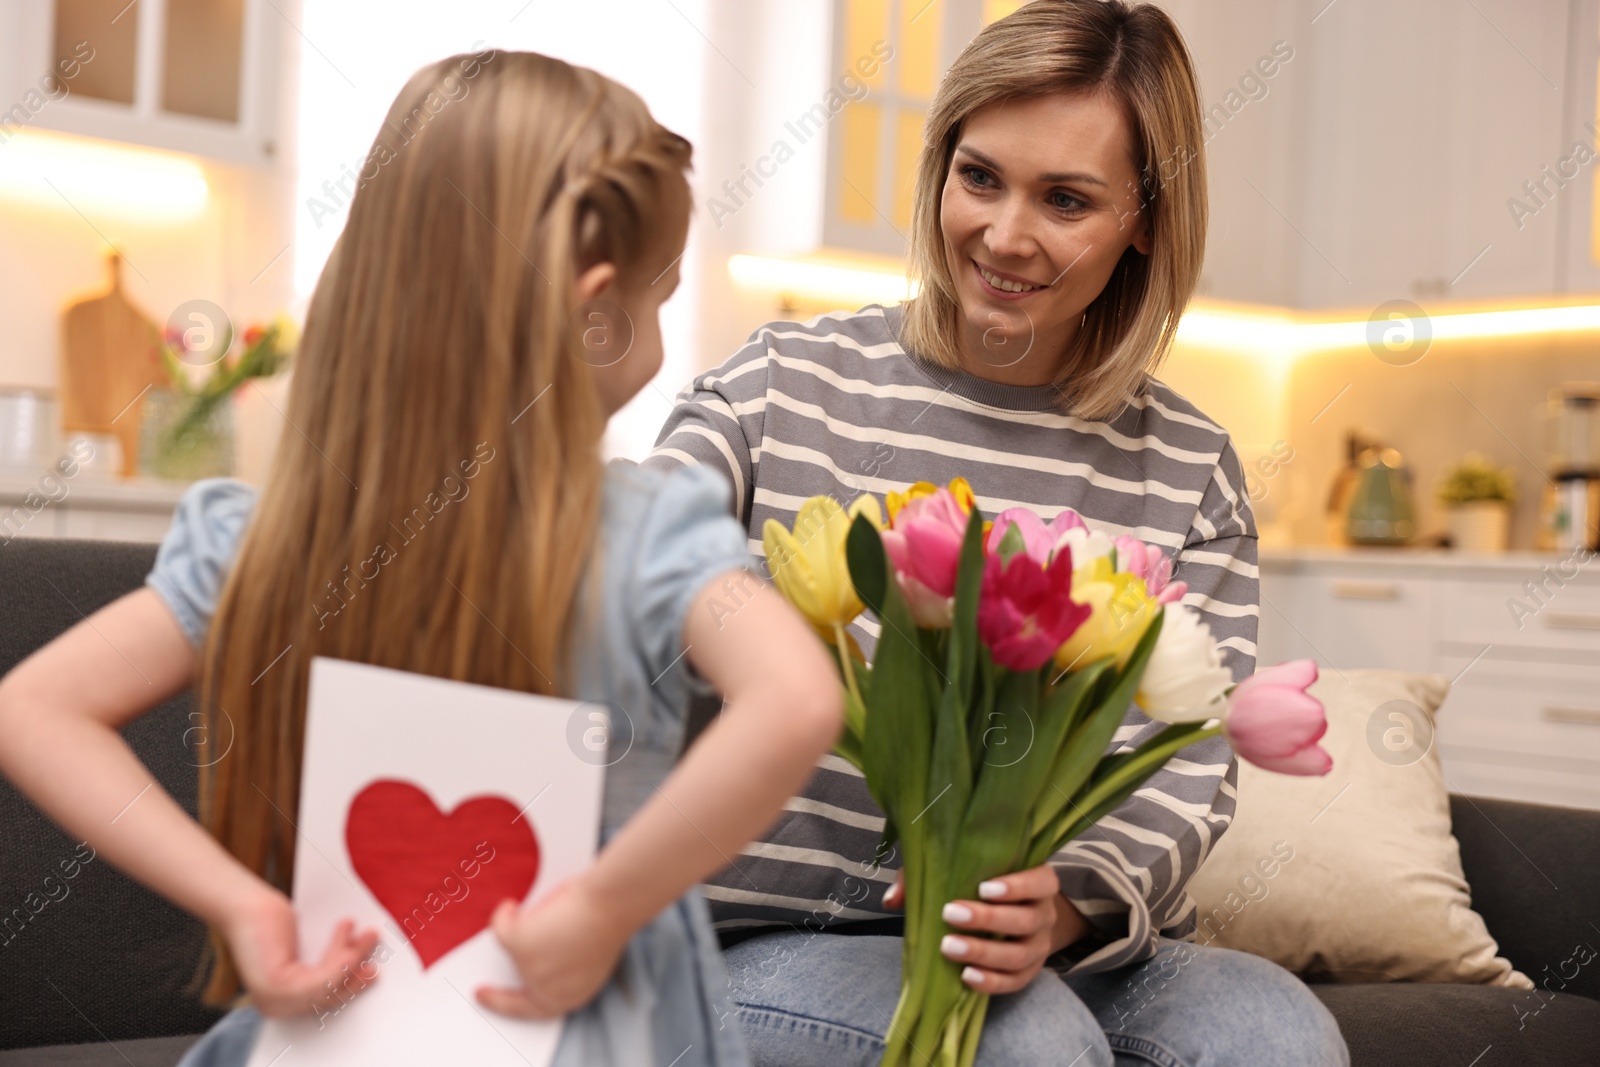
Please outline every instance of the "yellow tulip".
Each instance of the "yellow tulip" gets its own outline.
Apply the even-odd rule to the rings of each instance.
[[[1149,594],[1144,581],[1131,573],[1114,571],[1109,558],[1101,557],[1073,570],[1072,600],[1091,606],[1092,614],[1056,653],[1055,664],[1063,670],[1085,665],[1107,656],[1114,656],[1118,669],[1125,666],[1135,647],[1161,608]]]
[[[930,482],[920,481],[911,485],[903,492],[891,491],[887,494],[886,502],[891,526],[898,512],[912,500],[918,497],[931,495],[938,491],[939,487]],[[970,515],[975,505],[975,497],[970,485],[964,477],[956,477],[946,486],[963,510]]]
[[[781,594],[832,643],[836,628],[852,622],[864,609],[849,575],[845,544],[854,517],[864,515],[880,530],[884,524],[877,498],[865,494],[845,509],[829,496],[811,497],[800,506],[792,533],[771,518],[763,526],[763,544],[773,579]]]

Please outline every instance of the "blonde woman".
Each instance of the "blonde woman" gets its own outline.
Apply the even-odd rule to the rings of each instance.
[[[1200,272],[1206,226],[1203,136],[1192,64],[1173,22],[1156,7],[1095,0],[1038,0],[980,32],[944,77],[926,124],[909,246],[921,294],[909,304],[765,325],[732,359],[691,383],[663,430],[651,466],[706,465],[728,477],[753,547],[767,519],[790,525],[803,498],[824,492],[844,501],[911,483],[969,478],[986,513],[1021,504],[1047,516],[1071,506],[1098,529],[1166,546],[1193,605],[1220,641],[1236,681],[1254,671],[1258,599],[1256,535],[1239,458],[1223,429],[1155,377]],[[977,1056],[981,1064],[1339,1065],[1349,1061],[1335,1022],[1315,996],[1287,972],[1260,958],[1194,943],[1198,909],[1184,887],[1233,816],[1237,766],[1224,740],[1192,745],[1120,808],[1044,866],[984,884],[981,900],[950,902],[943,948],[973,987],[997,994]],[[875,857],[883,817],[851,765],[829,756],[772,830],[705,889],[726,950],[740,1021],[757,1064],[841,1066],[874,1062],[898,994],[900,956],[893,857]],[[1131,748],[1159,728],[1133,707],[1113,743]]]
[[[391,107],[380,145],[437,96],[454,100],[355,194],[349,222],[314,294],[275,464],[260,497],[240,482],[202,481],[186,494],[146,587],[115,602],[30,657],[0,683],[0,769],[43,809],[119,867],[210,924],[218,954],[207,995],[215,1005],[250,996],[184,1057],[184,1067],[231,1067],[246,1061],[263,1015],[332,1014],[378,970],[362,962],[379,935],[344,924],[317,958],[300,959],[290,899],[309,663],[318,654],[481,684],[620,705],[633,721],[633,746],[607,769],[599,855],[591,867],[529,910],[501,903],[492,930],[518,967],[520,988],[476,990],[483,1007],[521,1017],[569,1016],[554,1062],[561,1067],[747,1064],[738,1032],[724,1026],[727,980],[696,884],[766,825],[837,734],[841,708],[824,653],[797,615],[750,576],[743,532],[727,514],[727,487],[709,471],[662,473],[601,462],[605,421],[660,369],[659,307],[675,286],[688,220],[688,142],[657,125],[637,96],[593,72],[534,54],[493,53],[447,59],[414,75]],[[201,826],[151,781],[116,728],[197,682],[210,738],[235,737],[231,751],[202,757]],[[580,338],[595,300],[626,313],[636,327],[629,359],[588,359]],[[675,769],[690,694],[710,682],[734,709]],[[748,585],[738,627],[720,627],[708,605],[728,582]],[[437,743],[472,747],[440,708]]]

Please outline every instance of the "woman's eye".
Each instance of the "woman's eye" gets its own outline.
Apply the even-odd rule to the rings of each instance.
[[[1063,191],[1058,190],[1051,193],[1049,199],[1052,207],[1065,213],[1075,212],[1087,206],[1083,201]]]
[[[961,171],[963,178],[968,184],[978,188],[992,188],[993,180],[992,175],[981,167],[973,166],[966,166]]]

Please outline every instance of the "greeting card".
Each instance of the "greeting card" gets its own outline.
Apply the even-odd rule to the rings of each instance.
[[[551,1061],[562,1024],[512,1019],[484,1010],[472,995],[481,984],[516,986],[516,971],[487,924],[502,898],[532,902],[592,862],[598,838],[603,772],[591,752],[578,753],[569,743],[571,723],[588,722],[579,703],[319,657],[310,672],[293,894],[303,958],[320,958],[340,919],[379,929],[382,940],[365,972],[380,975],[370,986],[355,969],[336,991],[338,1006],[295,1019],[266,1021],[249,1062],[251,1067],[382,1067],[398,1063],[469,1063],[491,1067],[538,1067]]]

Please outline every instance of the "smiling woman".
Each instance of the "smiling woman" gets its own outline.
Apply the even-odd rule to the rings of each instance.
[[[1090,23],[1104,20],[1067,14],[1078,5],[1032,4],[980,34],[957,61],[928,118],[918,168],[911,259],[924,290],[907,308],[904,333],[909,347],[935,362],[1014,385],[1070,385],[1061,406],[1089,419],[1115,414],[1166,355],[1201,268],[1208,211],[1193,67],[1174,26],[1148,9],[1129,13],[1130,32],[1096,38]]]
[[[911,227],[911,274],[921,288],[909,303],[765,325],[725,364],[701,376],[678,398],[650,465],[705,464],[726,474],[754,548],[769,519],[793,529],[802,500],[822,493],[844,503],[920,481],[940,484],[964,475],[986,516],[1017,505],[1050,519],[1069,507],[1105,536],[1127,535],[1162,548],[1238,682],[1254,673],[1259,599],[1255,527],[1244,470],[1226,431],[1153,375],[1166,355],[1201,268],[1206,226],[1204,138],[1192,63],[1171,19],[1153,5],[1118,0],[1037,0],[989,26],[960,54],[941,83],[924,129]],[[1215,947],[1186,945],[1178,975],[1148,1011],[1136,991],[1171,967],[1180,944],[1194,939],[1196,906],[1184,887],[1234,816],[1236,762],[1224,739],[1193,744],[1101,822],[1046,863],[981,886],[981,899],[949,901],[941,949],[972,987],[996,996],[976,1055],[978,1063],[1341,1064],[1349,1062],[1335,1022],[1306,987],[1270,962]],[[902,942],[895,854],[879,849],[885,820],[853,765],[828,756],[777,823],[705,889],[728,961],[740,1021],[757,1065],[876,1063],[899,994]],[[1111,747],[1127,752],[1161,729],[1131,705]],[[869,656],[877,624],[851,625]]]

